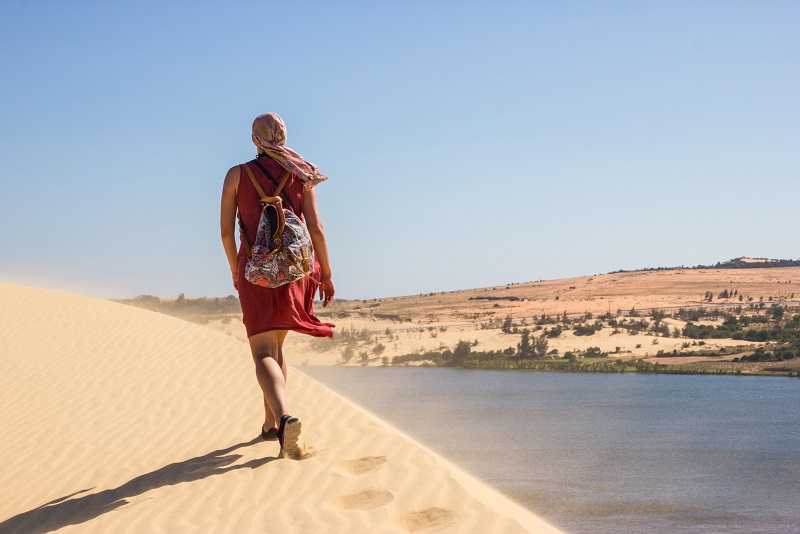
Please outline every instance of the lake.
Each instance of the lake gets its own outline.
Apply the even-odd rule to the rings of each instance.
[[[546,373],[460,370],[443,368],[402,368],[306,367],[302,370],[492,485],[541,517],[571,533],[653,533],[800,533],[800,380],[791,378],[688,375]]]

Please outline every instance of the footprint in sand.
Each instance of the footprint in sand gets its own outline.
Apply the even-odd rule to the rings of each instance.
[[[345,461],[338,464],[338,468],[348,474],[355,476],[361,475],[378,469],[381,465],[387,462],[387,457],[383,456],[370,456],[357,459]]]
[[[345,509],[366,510],[385,505],[394,500],[393,494],[389,491],[377,489],[369,489],[352,494],[333,498],[333,503],[341,508]],[[339,470],[352,476],[359,476],[379,469],[381,465],[387,462],[387,457],[383,456],[370,456],[342,462],[337,466]]]
[[[441,527],[453,522],[457,515],[453,511],[437,507],[433,507],[422,510],[405,513],[396,519],[397,523],[406,531],[411,533],[434,527]]]
[[[333,499],[334,504],[344,509],[366,510],[387,504],[394,499],[393,493],[383,490],[373,489],[369,489],[360,492],[348,495],[337,497]]]

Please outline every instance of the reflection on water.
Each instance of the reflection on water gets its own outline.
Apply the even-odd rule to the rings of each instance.
[[[493,485],[544,518],[572,533],[664,532],[800,533],[800,380],[790,378],[664,375],[610,375],[474,371],[434,368],[369,368],[303,367],[303,372],[331,387]]]

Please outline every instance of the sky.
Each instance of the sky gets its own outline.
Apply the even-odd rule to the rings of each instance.
[[[710,264],[740,256],[799,259],[800,130],[800,3],[795,1],[553,2],[440,1],[436,2],[74,1],[2,0],[0,16],[0,282],[55,288],[105,298],[129,298],[137,295],[219,297],[234,293],[219,236],[219,200],[226,170],[255,156],[250,136],[251,121],[262,112],[277,111],[287,123],[287,143],[330,177],[316,189],[329,245],[338,298],[369,299],[597,274],[621,269]]]

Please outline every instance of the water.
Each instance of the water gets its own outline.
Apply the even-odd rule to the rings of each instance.
[[[434,368],[369,368],[305,367],[301,370],[381,417],[559,527],[571,533],[800,533],[800,380],[787,378],[672,375],[616,375],[475,371]]]

